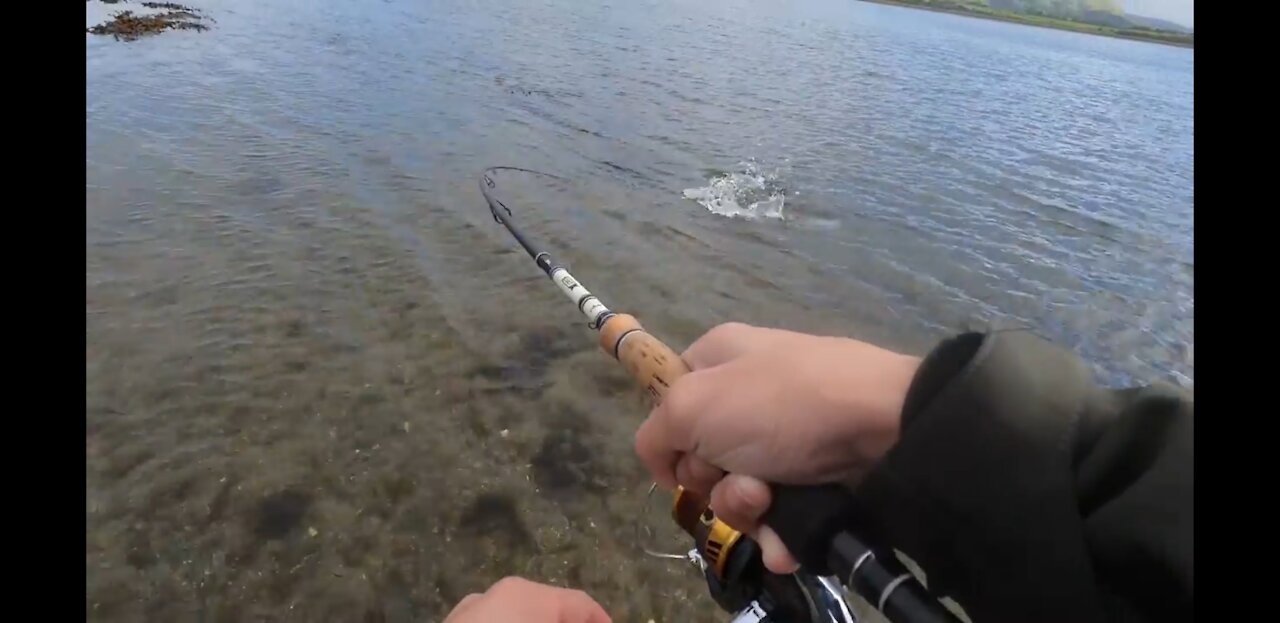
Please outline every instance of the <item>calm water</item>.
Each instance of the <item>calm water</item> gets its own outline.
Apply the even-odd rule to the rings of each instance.
[[[198,1],[216,22],[207,33],[169,33],[127,44],[87,35],[86,288],[87,617],[94,620],[438,620],[457,599],[511,572],[587,589],[621,621],[720,621],[691,570],[641,556],[631,527],[647,482],[629,447],[645,404],[595,346],[584,324],[490,218],[476,188],[477,173],[490,164],[524,165],[573,179],[573,186],[511,176],[500,181],[529,230],[554,246],[580,278],[615,308],[630,311],[678,348],[718,322],[732,319],[855,336],[918,352],[948,333],[976,326],[1031,327],[1089,357],[1107,382],[1154,378],[1193,384],[1193,51],[842,0],[575,3],[567,0],[288,2]],[[725,214],[734,184],[742,213],[756,200],[755,218],[727,218],[686,197],[687,190]],[[684,547],[656,510],[657,546]]]

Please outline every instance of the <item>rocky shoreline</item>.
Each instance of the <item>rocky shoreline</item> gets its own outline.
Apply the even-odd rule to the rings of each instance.
[[[110,20],[86,29],[88,33],[98,35],[111,35],[118,41],[133,41],[145,36],[152,35],[171,30],[183,30],[204,31],[210,28],[205,22],[210,20],[198,9],[170,2],[148,2],[136,3],[149,11],[144,13],[127,10],[114,13]],[[133,4],[122,0],[98,0],[105,4]]]

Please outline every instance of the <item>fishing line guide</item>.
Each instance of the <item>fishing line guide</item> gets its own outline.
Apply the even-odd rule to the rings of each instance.
[[[503,224],[544,272],[568,298],[574,301],[580,312],[588,318],[590,329],[600,330],[606,321],[616,315],[564,268],[555,262],[550,253],[535,246],[512,221],[512,210],[490,193],[496,188],[496,183],[489,174],[494,171],[505,170],[522,172],[551,178],[567,182],[565,178],[524,168],[514,167],[489,167],[482,175],[480,188],[496,223]]]

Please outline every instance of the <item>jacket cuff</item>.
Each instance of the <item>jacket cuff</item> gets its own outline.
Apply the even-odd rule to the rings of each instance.
[[[941,343],[924,360],[906,396],[899,441],[863,481],[852,486],[865,529],[915,560],[924,569],[931,591],[955,597],[975,620],[1092,621],[1100,614],[1083,529],[1073,494],[1071,442],[1082,405],[1092,386],[1089,371],[1078,358],[1025,331],[961,335]],[[976,613],[964,597],[999,595],[995,600],[985,599]]]
[[[905,399],[901,420],[903,429],[911,425],[926,405],[930,404],[943,388],[967,366],[980,349],[986,336],[982,333],[970,332],[945,340],[935,347],[922,362],[913,379]]]

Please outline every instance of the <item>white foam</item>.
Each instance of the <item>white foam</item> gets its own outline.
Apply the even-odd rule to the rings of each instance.
[[[684,189],[683,197],[694,200],[714,214],[729,217],[740,217],[753,220],[763,218],[785,220],[783,209],[785,205],[786,193],[779,180],[776,172],[762,173],[754,162],[740,163],[743,171],[725,173],[712,177],[706,187]]]

